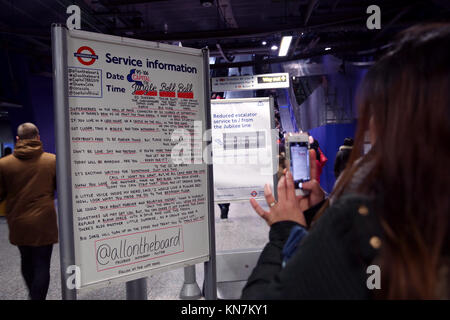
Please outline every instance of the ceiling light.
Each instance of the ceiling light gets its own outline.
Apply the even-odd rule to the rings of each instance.
[[[278,55],[281,56],[286,56],[290,46],[292,40],[292,36],[284,36],[281,41],[279,53]]]
[[[262,41],[262,45],[266,45],[268,43],[266,41]]]
[[[278,46],[274,45],[272,45],[271,49],[272,51],[276,51],[278,48]]]
[[[326,46],[325,51],[327,51],[331,50],[331,47],[327,47]]]
[[[211,7],[213,5],[212,0],[200,0],[201,5],[204,7]]]

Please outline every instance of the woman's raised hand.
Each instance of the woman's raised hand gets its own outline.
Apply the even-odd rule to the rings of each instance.
[[[250,202],[253,208],[267,223],[270,226],[275,223],[281,221],[294,221],[306,227],[306,222],[302,211],[300,202],[301,198],[295,195],[295,189],[292,174],[288,171],[285,176],[283,175],[279,180],[277,188],[278,202],[276,201],[271,189],[266,183],[264,190],[265,198],[269,207],[269,211],[264,210],[254,199],[250,199]]]

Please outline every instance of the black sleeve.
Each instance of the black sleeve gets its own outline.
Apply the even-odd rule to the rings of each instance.
[[[325,202],[327,200],[322,200],[321,202],[312,207],[305,211],[304,212],[304,216],[308,227],[310,226],[316,214],[320,209]]]
[[[264,293],[260,289],[268,284],[266,277],[281,270],[282,256],[281,252],[290,234],[292,227],[297,224],[291,221],[283,221],[274,224],[271,226],[269,234],[269,243],[267,244],[262,252],[257,265],[261,267],[253,273],[251,278],[249,278],[242,297],[244,299],[248,296],[256,300],[258,295]],[[304,214],[308,227],[309,226],[314,217],[326,200],[323,201],[305,211]]]
[[[252,274],[249,278],[246,285],[243,290],[242,299],[263,299],[265,291],[264,289],[269,285],[273,275],[281,271],[282,255],[282,250],[293,226],[297,225],[297,223],[290,221],[283,221],[272,224],[269,233],[269,242],[265,247],[262,252],[257,263],[257,267],[253,270]]]
[[[256,266],[243,290],[242,299],[256,299],[286,300],[291,299],[366,299],[371,296],[366,284],[367,276],[366,271],[368,264],[371,264],[376,253],[369,245],[369,239],[373,234],[371,225],[365,216],[360,216],[357,211],[362,201],[354,201],[350,203],[336,203],[326,210],[324,214],[304,238],[297,249],[284,268],[281,267],[281,252],[290,230],[287,225],[272,225],[270,241],[264,249]]]

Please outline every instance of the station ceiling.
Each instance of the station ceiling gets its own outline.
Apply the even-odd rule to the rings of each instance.
[[[234,57],[241,54],[253,54],[277,61],[292,60],[329,53],[345,58],[351,57],[355,60],[366,53],[370,54],[387,44],[398,31],[415,24],[425,22],[450,21],[450,0],[395,0],[390,1],[358,0],[0,0],[0,35],[1,47],[33,55],[49,56],[51,47],[50,28],[52,23],[65,23],[68,16],[66,10],[69,5],[76,4],[81,8],[81,28],[85,30],[145,40],[162,42],[196,48],[209,47],[211,56],[220,58],[222,68],[236,65]],[[366,26],[366,20],[371,15],[366,13],[367,6],[377,4],[381,10],[382,29],[378,30],[369,30]],[[285,35],[293,35],[293,41],[287,57],[278,59],[276,51],[271,51],[271,45],[280,45],[280,38]]]

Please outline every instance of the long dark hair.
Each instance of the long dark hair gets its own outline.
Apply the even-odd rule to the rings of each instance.
[[[383,195],[377,211],[385,234],[379,257],[382,279],[379,298],[400,299],[423,299],[435,298],[438,281],[438,271],[443,255],[449,253],[450,174],[450,24],[431,24],[410,28],[402,33],[390,52],[373,66],[364,79],[358,99],[359,111],[358,127],[354,147],[345,171],[332,194],[339,196],[351,181],[353,173],[367,162],[372,162],[373,166],[360,188],[360,192]],[[361,159],[366,133],[372,125],[376,134],[376,141],[369,152]]]

